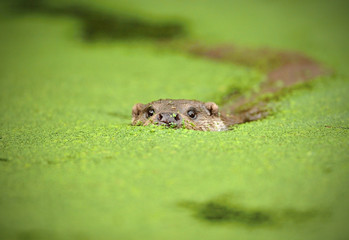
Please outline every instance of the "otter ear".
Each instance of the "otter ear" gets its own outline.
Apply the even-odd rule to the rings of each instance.
[[[144,104],[138,103],[134,105],[132,109],[132,114],[133,120],[140,114],[144,107]]]
[[[205,103],[205,106],[208,111],[209,115],[212,116],[210,115],[215,116],[219,116],[219,108],[217,104],[213,102],[209,102]]]

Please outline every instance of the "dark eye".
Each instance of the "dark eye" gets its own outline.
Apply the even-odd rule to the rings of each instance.
[[[154,115],[155,112],[154,109],[150,108],[151,109],[148,109],[146,113],[147,117],[148,118]]]
[[[195,119],[197,116],[195,111],[193,110],[189,110],[187,113],[187,114],[190,118]]]

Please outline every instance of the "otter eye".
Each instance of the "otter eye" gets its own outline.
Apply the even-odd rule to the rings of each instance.
[[[187,113],[187,114],[190,118],[195,119],[197,116],[196,112],[193,110],[189,110]]]
[[[155,111],[153,108],[149,108],[146,113],[146,117],[148,118],[154,115]]]

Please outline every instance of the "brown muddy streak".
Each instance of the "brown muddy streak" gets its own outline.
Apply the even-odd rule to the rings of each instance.
[[[252,49],[237,47],[231,44],[212,46],[207,46],[198,43],[182,44],[180,48],[189,54],[216,61],[224,62],[256,68],[266,74],[266,80],[260,84],[259,92],[254,92],[247,98],[241,93],[231,93],[230,96],[226,96],[227,100],[233,97],[234,102],[229,101],[223,106],[223,110],[234,116],[233,122],[243,123],[260,119],[266,117],[270,111],[267,107],[267,100],[260,100],[261,96],[268,94],[272,96],[277,95],[286,89],[290,89],[297,84],[308,82],[317,77],[329,74],[330,70],[326,69],[318,62],[303,54],[289,51],[280,51],[268,48]]]

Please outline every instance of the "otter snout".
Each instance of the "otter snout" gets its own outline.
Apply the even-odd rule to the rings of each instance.
[[[182,118],[181,118],[180,114],[176,113],[172,113],[168,112],[166,113],[159,113],[157,116],[157,122],[163,125],[174,126],[179,126],[181,122]]]

